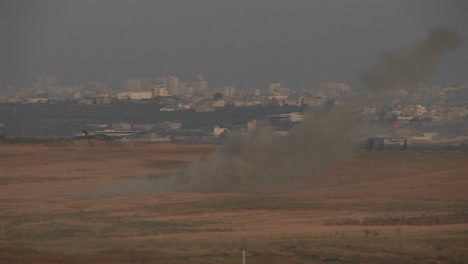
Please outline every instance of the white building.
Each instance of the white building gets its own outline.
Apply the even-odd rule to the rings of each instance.
[[[298,112],[291,112],[289,116],[289,120],[292,122],[302,122],[304,120],[304,116]]]
[[[222,128],[218,126],[215,126],[213,130],[213,135],[216,137],[218,137],[225,132],[229,132],[229,130],[225,128]]]
[[[415,115],[420,116],[425,115],[427,112],[427,110],[425,106],[420,105],[416,105],[415,108]]]

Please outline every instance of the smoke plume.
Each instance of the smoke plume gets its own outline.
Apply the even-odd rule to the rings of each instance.
[[[402,88],[407,89],[412,87],[421,82],[425,82],[432,83],[436,76],[441,57],[444,53],[461,45],[461,41],[458,34],[448,29],[438,28],[430,31],[426,39],[409,48],[393,51],[388,51],[384,52],[379,55],[375,64],[370,68],[362,73],[361,78],[364,88],[366,92],[379,92],[393,90]]]
[[[435,76],[441,56],[447,51],[460,46],[460,38],[456,33],[445,29],[435,29],[430,31],[427,38],[408,49],[383,52],[377,59],[376,63],[370,68],[362,73],[362,80],[364,87],[364,91],[358,95],[346,106],[336,106],[307,116],[303,122],[292,129],[288,136],[276,136],[273,130],[267,126],[262,126],[252,133],[245,135],[236,135],[229,138],[221,147],[205,160],[192,163],[189,167],[176,173],[177,184],[175,189],[200,191],[209,190],[258,189],[266,183],[279,182],[287,179],[304,178],[311,177],[321,170],[335,163],[352,156],[355,151],[355,146],[352,139],[360,124],[355,111],[363,101],[365,94],[376,93],[403,88],[408,88],[422,81],[431,80]]]
[[[310,177],[331,164],[347,158],[353,155],[354,146],[351,140],[351,136],[355,123],[352,117],[352,111],[346,111],[340,108],[334,108],[321,113],[309,114],[305,121],[293,128],[288,136],[277,136],[269,126],[261,126],[252,133],[245,135],[236,135],[231,137],[216,151],[204,161],[192,163],[186,170],[178,172],[179,182],[178,188],[184,190],[213,190],[254,189],[261,188],[266,183],[279,182],[286,179],[293,179]]]

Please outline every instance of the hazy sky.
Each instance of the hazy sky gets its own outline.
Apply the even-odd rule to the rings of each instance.
[[[280,81],[293,88],[309,87],[322,80],[331,80],[349,82],[355,87],[360,86],[359,73],[372,64],[380,51],[404,47],[424,38],[431,27],[447,27],[457,31],[465,42],[463,47],[446,55],[440,68],[439,83],[468,82],[468,1],[432,0],[248,0],[154,0],[150,1],[90,0],[0,0],[0,28],[2,38],[0,44],[0,89],[32,83],[35,77],[42,73],[56,74],[61,84],[70,85],[82,82],[99,81],[108,83],[113,88],[120,89],[124,79],[175,75],[191,81],[197,73],[205,75],[211,89],[226,84],[263,87],[270,81]]]

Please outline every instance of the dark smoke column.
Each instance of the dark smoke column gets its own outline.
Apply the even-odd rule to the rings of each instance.
[[[426,82],[431,83],[435,79],[441,57],[446,52],[461,46],[461,41],[459,35],[455,32],[447,29],[439,28],[430,30],[428,37],[411,48],[384,52],[379,55],[376,62],[373,66],[362,73],[361,80],[364,86],[366,92],[380,92],[394,90],[403,88],[410,89],[421,82]]]

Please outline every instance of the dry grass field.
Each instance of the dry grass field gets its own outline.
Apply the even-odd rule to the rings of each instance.
[[[265,185],[257,191],[217,192],[157,192],[157,179],[189,162],[206,158],[218,146],[170,144],[142,144],[107,142],[72,142],[52,145],[0,145],[0,263],[233,263],[242,263],[241,252],[246,249],[248,263],[468,263],[468,152],[454,151],[360,151],[353,160],[337,164],[318,175],[309,175],[293,181]]]

